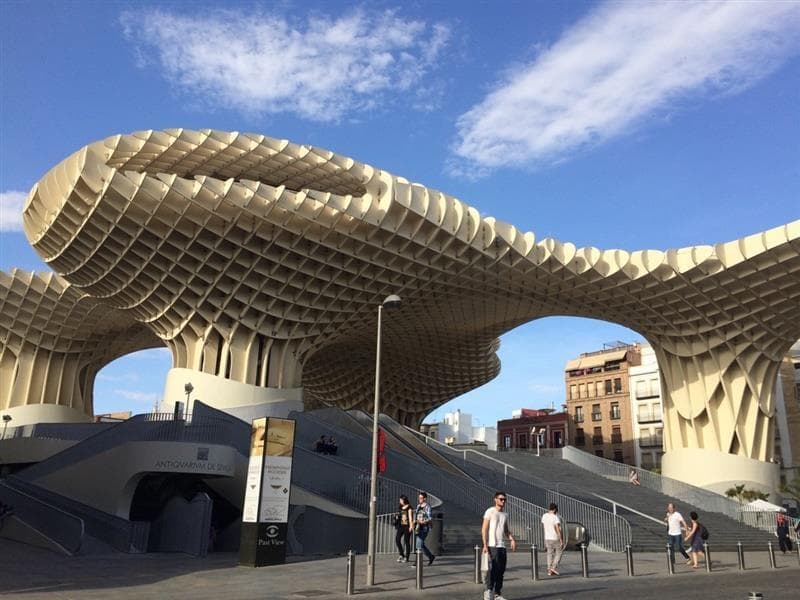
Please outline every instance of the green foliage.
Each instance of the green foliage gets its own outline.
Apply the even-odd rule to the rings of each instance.
[[[745,490],[745,484],[740,484],[726,490],[725,495],[730,498],[734,498],[741,503],[744,501],[743,494]]]
[[[758,499],[767,501],[769,498],[769,494],[761,491],[746,488],[744,484],[740,484],[726,490],[725,494],[727,497],[736,499],[740,503],[751,502]]]

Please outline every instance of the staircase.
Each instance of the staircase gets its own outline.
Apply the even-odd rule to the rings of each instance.
[[[500,453],[488,451],[483,453],[506,462],[523,472],[547,482],[552,488],[570,496],[610,510],[616,502],[616,512],[630,522],[632,535],[632,547],[638,551],[661,551],[666,547],[666,525],[661,525],[637,513],[642,513],[660,521],[665,517],[667,503],[674,502],[686,522],[690,523],[689,512],[696,511],[700,520],[710,532],[709,545],[714,550],[735,551],[737,542],[741,542],[746,549],[766,550],[768,541],[775,541],[774,536],[739,522],[727,516],[689,504],[642,486],[633,486],[628,481],[612,480],[559,458],[538,457],[524,453]]]

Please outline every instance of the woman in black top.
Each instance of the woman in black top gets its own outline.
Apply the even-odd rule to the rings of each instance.
[[[413,510],[409,502],[408,497],[404,495],[400,495],[398,509],[394,519],[394,523],[396,530],[395,542],[400,555],[396,562],[408,562],[411,550],[411,536],[413,529]]]

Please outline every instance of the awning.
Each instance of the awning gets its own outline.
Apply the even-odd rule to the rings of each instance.
[[[606,363],[623,360],[628,350],[629,349],[622,349],[575,359],[568,361],[565,367],[565,371],[570,371],[580,369],[585,369],[602,366]]]

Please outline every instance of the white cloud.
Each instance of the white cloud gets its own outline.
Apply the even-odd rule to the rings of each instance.
[[[167,79],[184,92],[207,103],[252,113],[291,113],[317,121],[334,121],[351,112],[375,108],[391,101],[414,100],[414,92],[435,65],[451,35],[446,24],[403,19],[394,10],[373,14],[360,10],[335,18],[317,14],[300,24],[277,15],[244,13],[239,11],[215,11],[205,16],[189,16],[157,10],[122,13],[125,36],[136,44],[139,63],[146,63],[149,50],[154,49]]]
[[[551,47],[541,52],[531,64],[518,68],[483,100],[458,119],[458,138],[453,151],[458,158],[448,164],[452,173],[505,166],[551,163],[628,131],[650,116],[676,107],[678,101],[692,95],[737,93],[773,72],[800,47],[800,2],[737,2],[687,1],[683,2],[615,2],[605,4],[571,28]]]
[[[160,394],[153,392],[143,392],[120,389],[115,389],[113,393],[114,394],[124,399],[132,402],[149,406],[153,406],[155,402],[160,401]]]
[[[7,191],[5,192],[0,192],[0,231],[22,231],[22,210],[27,193],[19,191]]]

